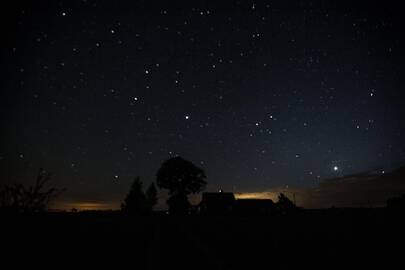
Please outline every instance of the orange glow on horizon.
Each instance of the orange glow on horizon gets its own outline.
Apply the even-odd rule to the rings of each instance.
[[[54,207],[54,208],[62,210],[66,210],[68,211],[74,209],[76,209],[80,211],[87,210],[115,210],[119,209],[119,207],[116,203],[96,202],[60,202],[62,203],[57,203]]]
[[[270,199],[274,201],[277,201],[278,193],[276,192],[272,192],[268,191],[270,192],[252,192],[240,193],[236,193],[234,194],[236,199]]]

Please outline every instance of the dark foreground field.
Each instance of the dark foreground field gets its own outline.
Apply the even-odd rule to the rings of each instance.
[[[302,269],[341,269],[352,268],[365,269],[370,267],[383,269],[402,268],[405,262],[404,247],[404,223],[399,213],[390,213],[383,209],[343,210],[336,209],[324,211],[305,211],[297,215],[270,217],[210,217],[196,216],[182,217],[156,216],[139,218],[124,216],[117,212],[83,213],[52,213],[33,216],[17,216],[3,215],[1,219],[2,247],[2,265],[12,265],[3,269],[16,269],[24,265],[34,269],[51,267],[55,269],[68,267],[93,269],[104,266],[114,269]]]

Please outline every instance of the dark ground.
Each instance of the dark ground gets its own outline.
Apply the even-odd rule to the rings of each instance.
[[[325,211],[307,210],[297,215],[268,217],[250,216],[206,217],[202,216],[172,217],[163,215],[139,218],[124,216],[117,212],[59,213],[52,213],[37,215],[3,215],[1,219],[2,245],[2,264],[11,263],[12,267],[6,269],[19,269],[21,265],[33,268],[51,267],[56,269],[68,267],[95,269],[97,267],[141,269],[310,269],[374,268],[381,269],[401,268],[405,262],[404,249],[404,213],[391,213],[384,209],[332,209]]]

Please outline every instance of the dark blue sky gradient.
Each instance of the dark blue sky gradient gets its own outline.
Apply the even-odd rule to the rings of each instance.
[[[20,1],[4,9],[2,46],[3,70],[1,105],[2,136],[0,152],[1,179],[5,182],[31,183],[38,169],[42,167],[54,173],[53,181],[57,186],[66,188],[64,199],[82,201],[120,201],[134,177],[139,175],[146,185],[154,180],[156,171],[164,160],[178,154],[206,170],[210,190],[221,188],[238,192],[259,191],[286,185],[302,187],[314,186],[322,179],[382,167],[396,167],[404,161],[404,124],[403,63],[400,50],[404,47],[401,29],[399,7],[393,4],[382,7],[363,2],[319,1],[299,1],[291,3],[260,1],[164,1],[151,3],[147,1],[114,2],[113,1]]]

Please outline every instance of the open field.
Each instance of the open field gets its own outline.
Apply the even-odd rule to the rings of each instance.
[[[316,268],[344,268],[356,266],[360,268],[379,265],[386,269],[402,260],[404,240],[404,223],[398,215],[382,209],[335,210],[307,211],[293,216],[279,216],[275,217],[251,216],[206,217],[202,216],[174,217],[169,216],[133,217],[124,216],[117,212],[71,213],[51,213],[34,216],[3,216],[2,221],[2,234],[6,236],[5,258],[11,259],[15,266],[28,263],[32,266],[41,266],[47,263],[49,258],[56,259],[55,264],[77,266],[84,264],[95,267],[113,263],[115,269],[125,268],[128,263],[136,269],[174,269],[178,268],[199,269],[270,269],[311,267]]]

